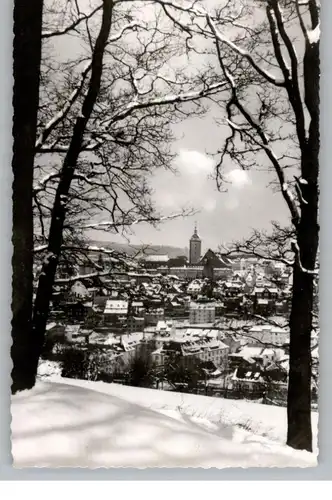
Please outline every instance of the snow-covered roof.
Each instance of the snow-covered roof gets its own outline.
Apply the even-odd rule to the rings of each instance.
[[[263,355],[263,350],[265,350],[261,347],[252,347],[246,346],[242,348],[239,354],[245,359],[249,358],[258,357],[262,357]]]
[[[167,255],[156,255],[150,254],[152,255],[149,255],[144,258],[145,262],[168,262],[169,258],[169,256]]]
[[[126,314],[128,310],[128,301],[120,300],[107,300],[105,305],[104,314]]]
[[[57,325],[57,323],[55,322],[51,322],[47,324],[46,327],[46,331],[48,331],[56,327]]]
[[[80,329],[80,325],[66,325],[65,329],[66,333],[77,333]]]
[[[121,342],[125,351],[127,351],[133,349],[142,341],[144,336],[143,332],[137,332],[133,333],[124,335],[121,336]]]
[[[156,324],[156,329],[157,331],[164,330],[169,330],[170,328],[165,321],[158,321],[157,326]]]
[[[192,309],[207,310],[214,310],[215,308],[215,304],[213,303],[201,303],[191,302],[189,306],[191,310]]]
[[[261,372],[256,370],[249,370],[245,372],[239,376],[238,369],[236,369],[234,374],[232,378],[233,381],[245,381],[258,382],[262,382]]]

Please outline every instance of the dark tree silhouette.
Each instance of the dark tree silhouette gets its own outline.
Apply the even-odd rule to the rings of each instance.
[[[193,39],[198,36],[203,36],[207,45],[204,55],[205,62],[208,52],[216,62],[212,71],[220,71],[220,78],[227,80],[230,92],[228,101],[219,101],[224,116],[219,125],[228,126],[230,131],[221,149],[216,171],[217,187],[222,188],[225,184],[225,173],[223,168],[228,161],[245,170],[260,166],[269,167],[274,176],[274,182],[281,194],[289,212],[289,216],[295,236],[292,241],[293,261],[293,286],[290,319],[290,359],[288,401],[288,429],[287,444],[297,449],[312,450],[311,407],[311,345],[312,317],[319,237],[318,209],[319,193],[319,92],[320,70],[319,50],[320,42],[320,2],[316,0],[245,0],[239,3],[230,0],[221,7],[207,11],[201,2],[168,2],[167,7],[170,17],[177,20],[177,28],[182,30],[190,39],[191,50],[197,53],[199,45]]]
[[[41,52],[41,39],[43,0],[15,0],[14,7],[13,74],[14,78],[13,95],[13,108],[14,112],[13,127],[13,157],[12,161],[13,181],[12,191],[13,199],[13,231],[12,236],[13,248],[12,267],[13,271],[12,280],[12,342],[11,354],[13,363],[12,376],[12,392],[30,388],[34,385],[36,372],[33,361],[36,344],[31,331],[32,326],[33,274],[33,216],[32,201],[33,171],[39,97],[39,88]]]

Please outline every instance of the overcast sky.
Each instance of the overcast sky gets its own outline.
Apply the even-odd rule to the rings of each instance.
[[[177,173],[158,171],[151,179],[151,184],[154,190],[154,200],[159,210],[164,213],[178,212],[182,207],[190,207],[198,211],[195,215],[162,223],[157,230],[145,223],[135,226],[135,234],[130,236],[130,243],[172,245],[187,248],[196,220],[199,234],[203,242],[203,249],[216,248],[222,243],[226,244],[234,240],[238,240],[248,236],[253,228],[268,229],[272,220],[277,220],[283,224],[288,224],[288,213],[280,193],[275,192],[267,185],[273,178],[267,172],[254,170],[247,172],[238,169],[235,165],[225,164],[227,175],[227,192],[217,192],[215,181],[211,178],[214,168],[214,161],[206,152],[215,152],[223,147],[227,128],[218,127],[215,122],[216,112],[212,108],[208,115],[201,118],[189,119],[184,121],[174,129],[175,136],[179,138],[174,142],[173,150],[176,154],[175,165]],[[119,236],[95,231],[90,234],[95,239],[115,241],[126,241]],[[76,51],[75,44],[68,45],[65,38],[60,37],[58,48],[59,53],[66,53]],[[89,0],[80,0],[80,4],[88,4]]]
[[[223,129],[216,126],[211,112],[206,118],[188,120],[179,125],[175,135],[181,137],[174,143],[174,150],[177,154],[175,165],[177,169],[177,175],[170,172],[158,171],[151,180],[154,191],[154,199],[159,209],[167,213],[176,212],[182,207],[191,207],[198,211],[195,215],[162,223],[157,230],[145,223],[135,227],[135,234],[130,236],[130,243],[170,245],[186,247],[193,232],[195,221],[197,221],[199,235],[202,239],[203,249],[212,248],[216,249],[220,244],[242,239],[250,234],[252,228],[268,229],[272,219],[287,224],[288,214],[280,193],[276,193],[268,185],[272,178],[268,172],[254,170],[247,172],[240,170],[233,165],[226,165],[227,177],[227,192],[217,192],[215,180],[211,178],[214,170],[214,159],[206,152],[215,151],[223,145]],[[98,239],[114,241],[123,241],[120,236],[108,235],[104,233],[93,233]]]

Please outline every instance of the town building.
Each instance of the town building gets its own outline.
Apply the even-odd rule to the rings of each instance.
[[[146,269],[157,269],[161,267],[165,267],[165,269],[167,269],[167,265],[169,261],[169,256],[165,254],[161,255],[157,254],[152,254],[144,257],[143,262]]]
[[[263,343],[268,344],[272,344],[276,346],[282,346],[285,344],[289,343],[289,329],[269,324],[264,325],[256,325],[251,328],[245,335],[255,341],[260,347]]]
[[[128,310],[128,301],[122,300],[112,299],[108,299],[106,303],[103,316],[104,316],[104,323],[114,323],[125,322],[127,318]]]
[[[179,279],[188,280],[198,279],[203,277],[203,266],[197,265],[185,265],[187,266],[177,267],[173,267],[169,268],[169,272],[173,275],[179,278]]]
[[[191,238],[189,244],[189,260],[190,264],[198,264],[201,259],[201,246],[202,242],[198,235],[197,231],[197,227],[195,225],[194,232],[194,233]]]
[[[270,287],[264,286],[260,287],[256,286],[252,292],[252,296],[254,305],[254,309],[255,313],[262,314],[267,314],[271,313],[275,311],[275,307],[278,296],[278,289],[274,287]]]
[[[158,324],[158,322],[164,320],[164,308],[160,307],[155,307],[157,308],[151,308],[147,310],[144,314],[145,321],[145,325],[147,325],[154,326]]]
[[[228,277],[232,271],[231,264],[230,260],[220,254],[217,254],[210,249],[208,249],[204,256],[200,261],[200,263],[203,267],[203,276],[211,280],[218,279],[222,277]]]
[[[201,303],[191,302],[189,308],[189,322],[192,324],[200,324],[213,323],[215,320],[215,303]]]

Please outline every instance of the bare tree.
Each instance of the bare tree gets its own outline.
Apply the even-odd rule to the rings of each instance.
[[[15,0],[14,11],[13,73],[14,77],[13,96],[13,109],[14,113],[13,126],[13,157],[12,161],[13,179],[13,251],[12,264],[13,268],[12,291],[12,342],[11,355],[13,363],[12,376],[12,392],[30,388],[34,385],[35,372],[29,361],[34,345],[34,340],[31,334],[32,306],[33,294],[32,290],[33,276],[33,220],[32,199],[33,171],[36,135],[39,94],[39,82],[41,55],[42,12],[43,0],[32,0],[28,2],[21,0]]]
[[[31,363],[37,368],[38,359],[42,346],[56,272],[64,248],[73,250],[75,238],[83,238],[87,229],[118,232],[142,222],[156,224],[164,218],[152,201],[148,178],[156,168],[171,168],[173,156],[171,149],[173,137],[170,125],[191,115],[204,113],[202,98],[211,97],[225,87],[225,81],[215,82],[205,70],[194,79],[187,77],[185,68],[179,66],[177,59],[186,49],[185,38],[182,42],[170,31],[170,21],[159,3],[143,2],[128,2],[106,0],[101,4],[92,1],[87,12],[82,10],[80,2],[66,2],[62,9],[60,0],[52,3],[45,11],[44,52],[38,132],[36,148],[34,199],[35,225],[39,254],[44,254],[34,307],[33,326],[36,349]],[[71,40],[79,40],[80,50],[60,61],[52,56],[61,37]],[[148,21],[141,15],[143,6]],[[182,212],[165,217],[182,216]]]
[[[211,43],[210,53],[220,71],[220,78],[227,80],[230,91],[228,100],[223,109],[227,118],[219,121],[219,125],[230,128],[230,132],[221,151],[216,171],[216,177],[219,188],[224,185],[223,167],[228,160],[244,169],[268,165],[274,174],[275,182],[289,210],[290,220],[295,236],[292,240],[293,291],[290,319],[290,359],[288,401],[288,430],[287,443],[294,448],[312,450],[311,408],[311,364],[310,343],[312,327],[312,314],[319,232],[318,216],[319,132],[319,81],[320,75],[319,56],[320,14],[319,2],[315,0],[266,0],[258,1],[244,0],[237,2],[229,0],[222,8],[209,12],[198,2],[177,4],[170,1],[167,7],[177,19],[184,32],[194,38],[201,35]]]

